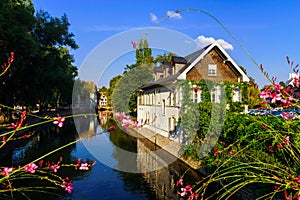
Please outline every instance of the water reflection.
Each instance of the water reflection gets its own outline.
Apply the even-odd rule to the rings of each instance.
[[[96,148],[92,149],[101,152],[102,158],[98,158],[97,163],[92,170],[86,172],[78,171],[68,168],[59,170],[60,175],[67,176],[71,178],[75,187],[74,192],[71,196],[67,195],[62,199],[94,199],[98,197],[102,199],[180,199],[174,188],[176,182],[182,174],[184,174],[189,167],[177,160],[168,166],[152,172],[148,172],[146,166],[164,164],[174,157],[166,152],[157,154],[155,152],[160,149],[148,140],[141,138],[134,138],[118,129],[109,133],[104,130],[115,123],[108,115],[100,115],[100,118],[92,117],[80,117],[74,120],[80,120],[80,127],[74,126],[73,120],[69,120],[62,129],[55,126],[45,126],[38,130],[36,136],[27,141],[14,150],[11,157],[4,161],[15,166],[26,164],[50,151],[79,138],[75,130],[80,131],[80,136],[89,137],[83,141],[72,145],[46,158],[45,160],[57,161],[61,155],[64,163],[75,163],[79,157],[85,160],[96,160],[96,157],[85,147]],[[192,170],[188,170],[185,177],[186,183],[192,184],[201,178],[198,173]],[[125,168],[142,173],[130,173],[114,169],[104,164],[103,163],[108,162],[116,168]],[[122,151],[130,152],[134,153],[132,157],[127,157],[122,154]]]

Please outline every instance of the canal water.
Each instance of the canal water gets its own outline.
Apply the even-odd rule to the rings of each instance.
[[[114,121],[106,116],[100,118],[90,117],[82,117],[81,127],[75,127],[73,119],[66,120],[62,129],[53,124],[44,126],[37,130],[35,136],[26,140],[17,147],[5,160],[1,160],[0,166],[21,166],[28,163],[52,150],[76,140],[79,136],[77,132],[79,128],[87,137],[84,141],[78,142],[51,155],[44,159],[45,161],[56,162],[62,157],[62,163],[76,163],[79,157],[83,160],[96,161],[96,163],[91,170],[83,172],[70,169],[60,169],[59,173],[73,180],[74,190],[72,194],[66,194],[61,197],[42,196],[46,199],[125,199],[131,200],[138,199],[180,199],[174,186],[181,175],[185,174],[184,178],[187,183],[193,184],[201,179],[198,173],[194,171],[180,161],[177,160],[166,166],[157,170],[143,173],[135,173],[123,171],[113,168],[95,157],[95,154],[89,150],[88,145],[97,143],[102,145],[96,145],[99,152],[104,152],[115,165],[122,166],[127,164],[126,158],[118,155],[118,148],[135,153],[148,151],[153,152],[157,147],[152,143],[142,138],[136,138],[132,137],[121,130],[117,126],[117,130],[110,132],[105,131],[109,126],[116,125]],[[158,160],[171,159],[166,151],[164,157],[154,156],[146,158],[147,162],[152,163]],[[138,161],[136,166],[129,166],[134,168],[138,168]],[[103,144],[103,138],[107,141]]]

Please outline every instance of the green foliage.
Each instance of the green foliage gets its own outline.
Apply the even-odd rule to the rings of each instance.
[[[224,184],[238,179],[239,176],[244,177],[243,182],[239,183],[237,181],[236,185],[248,183],[271,184],[272,186],[267,193],[274,192],[273,186],[276,185],[286,189],[290,188],[290,184],[295,181],[300,173],[300,154],[299,150],[300,138],[299,134],[300,128],[300,120],[286,120],[280,117],[266,116],[253,116],[245,114],[240,114],[232,112],[227,112],[223,131],[218,142],[214,147],[214,149],[203,161],[206,167],[212,171],[216,171],[213,175],[212,182],[219,178],[224,180]],[[258,190],[261,185],[257,185],[256,190]],[[235,175],[230,178],[230,174]],[[290,177],[285,177],[287,173]],[[231,187],[225,187],[228,189]]]
[[[129,105],[133,106],[132,105],[133,98],[130,96],[134,95],[141,86],[153,79],[153,65],[141,65],[143,66],[138,66],[125,73],[122,77],[117,83],[113,91],[112,98],[112,105],[114,110],[118,112],[123,112],[127,113],[133,110],[131,108]],[[134,98],[134,101],[136,101],[136,98]]]
[[[57,107],[63,105],[67,105],[71,103],[71,94],[75,76],[77,76],[77,68],[72,64],[74,60],[68,49],[76,49],[78,47],[73,38],[73,34],[69,32],[69,23],[66,14],[59,18],[50,16],[50,14],[44,11],[38,11],[35,15],[33,4],[29,1],[12,0],[14,1],[5,0],[0,2],[0,7],[2,11],[0,14],[0,52],[2,63],[7,59],[3,56],[10,52],[15,52],[15,61],[9,71],[0,79],[4,84],[0,84],[0,102],[9,106],[20,105],[24,105],[28,107],[39,104],[41,109],[49,105]]]
[[[165,53],[157,55],[154,59],[153,62],[155,63],[170,62],[172,57],[172,56],[176,56],[176,54],[172,53],[168,53],[168,55],[165,51]]]

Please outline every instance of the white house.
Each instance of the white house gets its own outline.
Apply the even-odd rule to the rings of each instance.
[[[198,82],[203,79],[207,80],[211,80],[215,82],[222,82],[226,81],[233,82],[249,82],[249,78],[244,72],[229,55],[221,45],[216,40],[215,42],[185,57],[181,57],[173,56],[170,62],[164,62],[158,67],[154,67],[154,79],[148,83],[142,86],[138,96],[137,111],[137,120],[143,124],[147,124],[158,132],[161,131],[169,133],[173,131],[178,121],[182,102],[182,88],[178,86],[178,81],[185,79]],[[221,94],[221,89],[217,87],[210,91],[212,102],[220,102]],[[192,89],[191,100],[195,102],[200,102],[202,97],[201,90]],[[241,97],[239,89],[235,87],[233,94],[233,101],[240,101]]]

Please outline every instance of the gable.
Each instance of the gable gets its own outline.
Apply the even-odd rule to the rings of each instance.
[[[228,79],[233,79],[233,74],[237,77],[237,81],[249,82],[249,78],[241,69],[229,55],[221,45],[216,41],[215,42],[199,51],[200,53],[198,57],[193,56],[195,57],[192,61],[178,77],[178,79],[186,79],[189,72],[189,76],[196,76],[197,72],[196,73],[197,67],[193,69],[197,64],[205,58],[207,63],[208,61],[207,55],[209,55],[209,53],[213,53],[216,55],[210,55],[215,58],[213,59],[211,58],[210,62],[216,62],[221,63],[223,62],[219,68],[224,70],[223,71],[222,77],[225,78],[228,76]],[[203,77],[204,71],[200,69],[202,68],[198,66],[199,70],[197,76],[202,75]],[[192,55],[195,53],[191,54]]]
[[[238,82],[239,80],[239,75],[235,72],[233,70],[228,63],[224,62],[224,59],[219,54],[215,48],[211,50],[208,53],[186,73],[186,79],[195,81],[197,82],[203,79],[210,80],[216,82],[222,82],[226,81],[231,82]]]

